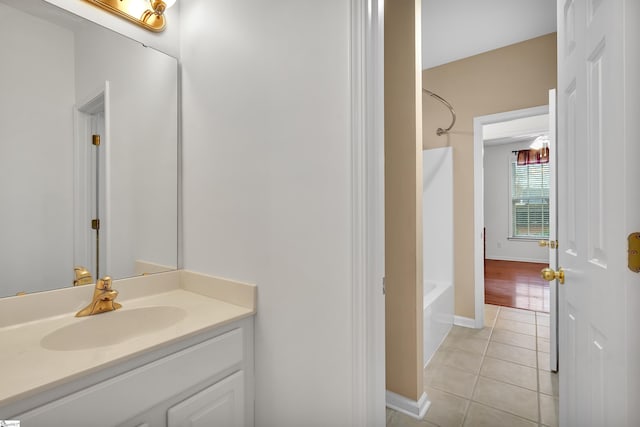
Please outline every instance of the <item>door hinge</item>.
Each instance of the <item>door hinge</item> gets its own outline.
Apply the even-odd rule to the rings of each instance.
[[[631,271],[636,273],[640,273],[640,232],[632,233],[628,236],[628,267]]]
[[[382,281],[382,291],[383,295],[386,295],[386,276],[383,276]]]
[[[99,146],[101,142],[100,137],[100,135],[95,134],[93,135],[92,136],[92,144],[95,146]]]
[[[549,247],[552,249],[556,249],[559,247],[558,242],[557,240],[543,240],[539,241],[539,246],[542,247]]]
[[[92,219],[91,222],[91,228],[94,230],[99,230],[100,228],[100,220],[98,219]]]

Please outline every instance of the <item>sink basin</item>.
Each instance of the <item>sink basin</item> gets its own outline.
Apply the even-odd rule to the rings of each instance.
[[[165,329],[174,325],[186,316],[186,311],[180,308],[168,306],[150,306],[139,308],[118,310],[78,319],[73,323],[56,330],[43,337],[40,343],[43,348],[58,351],[70,351],[109,346],[127,341],[143,335]]]

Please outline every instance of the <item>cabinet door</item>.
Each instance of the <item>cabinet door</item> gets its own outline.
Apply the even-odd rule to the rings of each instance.
[[[244,427],[244,376],[241,370],[207,388],[184,401],[170,408],[167,413],[168,427]]]

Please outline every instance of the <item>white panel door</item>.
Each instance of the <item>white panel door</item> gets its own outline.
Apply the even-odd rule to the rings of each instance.
[[[636,120],[625,104],[626,87],[638,76],[625,73],[625,7],[636,0],[558,0],[558,201],[559,265],[564,267],[566,282],[559,286],[559,334],[560,426],[631,426],[629,407],[639,404],[628,399],[627,390],[627,372],[631,358],[625,338],[628,328],[626,292],[629,284],[626,267],[626,220],[625,209],[629,193],[625,184],[625,150],[636,142],[624,131],[628,120]]]

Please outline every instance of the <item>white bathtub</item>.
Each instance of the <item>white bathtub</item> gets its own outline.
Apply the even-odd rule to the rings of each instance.
[[[423,361],[425,367],[448,333],[453,324],[454,316],[454,288],[452,283],[441,281],[439,282],[426,280],[423,285],[424,287],[424,302],[423,309],[424,317],[423,322],[424,350]]]
[[[424,365],[428,363],[453,325],[454,313],[454,257],[453,236],[454,232],[453,221],[453,152],[451,147],[423,150],[423,204],[422,208],[423,238],[423,272],[424,304],[423,337]]]

